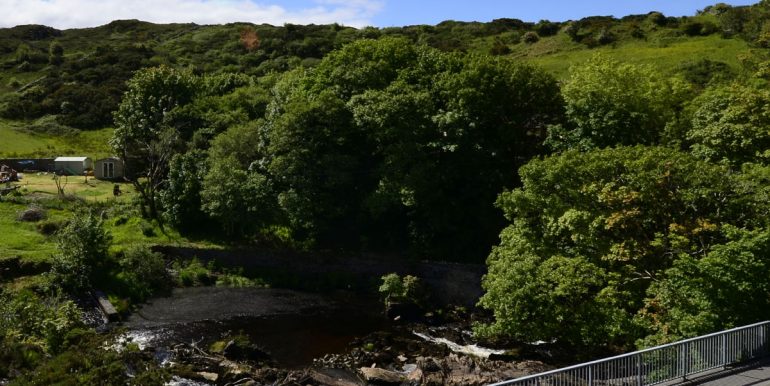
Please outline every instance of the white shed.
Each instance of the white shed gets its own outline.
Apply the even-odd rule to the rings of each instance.
[[[85,171],[90,170],[94,167],[92,161],[89,157],[59,157],[54,160],[55,172],[68,175],[83,175]]]

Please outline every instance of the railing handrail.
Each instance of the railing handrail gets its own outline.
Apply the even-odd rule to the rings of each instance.
[[[632,352],[583,363],[539,373],[521,377],[489,385],[490,386],[503,386],[511,384],[515,382],[519,382],[557,374],[598,364],[614,361],[620,359],[636,356],[649,352],[657,351],[671,347],[674,347],[701,340],[717,336],[724,335],[734,332],[745,330],[765,325],[770,325],[770,321],[763,321],[752,324],[733,328],[703,335],[653,347],[648,348]]]

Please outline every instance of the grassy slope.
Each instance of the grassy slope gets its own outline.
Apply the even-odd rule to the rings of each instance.
[[[55,243],[50,238],[43,235],[38,232],[34,223],[16,221],[19,212],[25,209],[26,205],[7,202],[0,202],[0,232],[2,235],[2,240],[0,243],[0,259],[17,256],[31,260],[46,260],[55,252]],[[57,220],[66,218],[66,214],[62,211],[54,210],[47,210],[49,220]]]
[[[649,41],[639,40],[628,40],[612,45],[590,49],[582,45],[571,42],[566,35],[561,34],[546,38],[532,45],[520,44],[513,47],[512,57],[541,66],[559,79],[565,79],[571,66],[582,63],[598,53],[620,61],[653,66],[666,74],[672,74],[678,66],[686,62],[707,59],[726,63],[736,70],[740,69],[739,55],[748,51],[749,47],[745,41],[738,39],[725,39],[716,34],[704,37],[673,38]]]
[[[0,200],[0,260],[11,257],[19,256],[26,260],[35,261],[49,260],[56,250],[55,238],[42,235],[38,230],[35,223],[17,221],[18,214],[30,205],[38,205],[46,208],[47,221],[62,222],[75,215],[71,204],[62,201],[56,196],[57,189],[51,175],[46,173],[25,174],[19,183],[23,201],[32,203],[28,204]],[[87,202],[98,202],[106,204],[105,227],[113,237],[112,252],[122,250],[132,245],[144,243],[159,244],[214,246],[208,243],[193,242],[182,237],[173,230],[167,229],[165,235],[158,226],[140,218],[137,213],[124,204],[132,202],[137,195],[131,184],[125,183],[121,184],[122,196],[113,197],[113,182],[102,181],[91,178],[86,183],[83,177],[68,177],[64,190],[67,195],[73,195]]]
[[[8,158],[72,156],[81,155],[96,159],[108,156],[111,152],[107,142],[113,131],[111,128],[89,131],[82,131],[78,134],[73,136],[58,137],[33,133],[23,130],[25,123],[3,120],[0,123],[0,158]]]
[[[750,48],[745,41],[738,39],[723,39],[717,34],[704,37],[672,37],[652,32],[645,40],[627,38],[607,46],[590,49],[584,45],[572,42],[563,32],[554,36],[542,38],[539,42],[530,45],[522,43],[510,45],[510,57],[539,65],[560,79],[565,79],[571,66],[582,63],[598,53],[623,61],[652,65],[664,73],[671,74],[681,63],[705,58],[726,63],[736,69],[740,69],[739,56]],[[150,26],[144,23],[137,23],[119,31],[102,29],[66,31],[59,39],[65,49],[66,55],[87,55],[100,43],[116,43],[130,39],[158,44],[159,51],[174,55],[180,54],[205,56],[205,50],[195,50],[198,45],[209,46],[203,42],[228,32],[233,26],[205,28],[191,25],[161,26]],[[75,136],[59,137],[32,133],[24,130],[25,122],[0,121],[0,157],[22,157],[72,155],[85,155],[95,158],[110,155],[107,140],[113,131],[109,128],[95,131],[84,131]],[[54,250],[54,242],[36,231],[34,224],[20,223],[15,220],[17,212],[25,207],[20,204],[0,202],[0,232],[7,241],[0,243],[0,258],[19,255],[33,259],[47,259]],[[113,235],[116,249],[138,242],[190,243],[177,235],[163,236],[156,228],[151,236],[145,235],[149,225],[127,213],[125,223],[118,225],[117,217],[108,219],[107,225]],[[85,185],[78,177],[66,187],[67,192],[89,200],[112,200],[112,184],[93,181],[91,185]],[[48,176],[30,176],[23,183],[27,192],[42,197],[53,197],[56,189]],[[12,75],[23,84],[40,76],[44,71],[26,73],[0,74],[0,93],[8,92],[7,82]],[[494,37],[473,39],[468,45],[471,51],[487,53]],[[49,215],[52,219],[69,217],[69,212],[52,210]],[[128,186],[122,190],[128,193],[119,200],[129,200],[133,190]],[[147,28],[161,29],[154,34],[146,33]]]

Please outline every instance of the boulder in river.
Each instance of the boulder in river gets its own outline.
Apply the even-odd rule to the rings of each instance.
[[[406,380],[404,374],[397,372],[375,367],[363,367],[359,370],[366,381],[375,385],[399,385]]]
[[[231,360],[244,360],[259,361],[269,359],[270,355],[268,354],[258,346],[243,339],[235,339],[229,340],[222,351],[222,355]]]

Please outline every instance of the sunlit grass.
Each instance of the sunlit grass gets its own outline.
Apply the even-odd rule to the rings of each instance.
[[[511,57],[540,66],[560,79],[567,79],[570,66],[582,64],[598,53],[622,62],[651,65],[666,74],[671,74],[683,63],[705,59],[726,63],[736,70],[740,68],[739,55],[748,51],[749,47],[745,41],[738,39],[725,39],[716,34],[704,37],[666,38],[643,40],[635,39],[592,49],[573,42],[563,33],[556,36],[544,38],[532,45],[520,44],[514,46]]]
[[[0,260],[8,258],[17,257],[27,260],[48,260],[55,251],[55,243],[51,237],[43,235],[38,231],[35,223],[18,221],[18,214],[24,210],[27,209],[28,205],[5,202],[0,202]],[[64,211],[52,210],[46,210],[47,215],[49,220],[63,219],[67,217]]]
[[[76,176],[62,176],[60,181],[66,195],[74,195],[83,199],[88,202],[93,201],[109,201],[126,202],[131,200],[137,195],[132,185],[128,183],[120,183],[121,196],[114,197],[113,191],[115,182],[99,180],[92,177]],[[23,193],[55,196],[59,193],[52,173],[26,173],[18,184],[19,184]]]
[[[75,135],[69,136],[54,136],[34,133],[24,130],[25,123],[16,121],[0,120],[0,157],[7,158],[53,158],[59,156],[87,156],[94,159],[108,157],[111,153],[107,140],[112,136],[113,129],[109,128],[87,131],[82,131]]]

